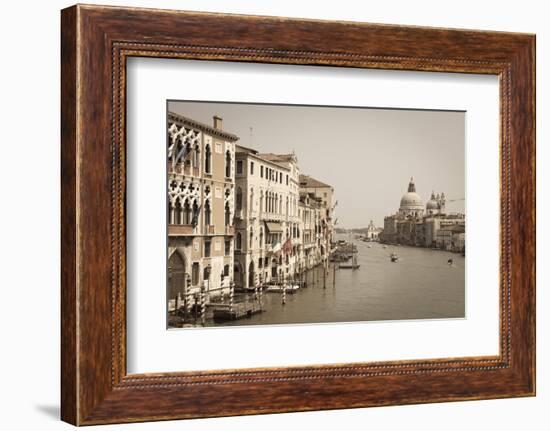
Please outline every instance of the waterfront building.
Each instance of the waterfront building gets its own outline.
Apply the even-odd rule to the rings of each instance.
[[[374,224],[373,220],[370,220],[369,224],[366,229],[365,238],[370,241],[377,241],[379,240],[379,236],[382,230],[382,229],[376,227]]]
[[[233,258],[235,174],[235,143],[239,137],[223,130],[221,117],[214,116],[212,126],[207,125],[186,117],[170,112],[168,116],[168,158],[167,162],[168,176],[168,289],[169,308],[178,307],[181,299],[200,292],[202,286],[209,297],[229,292],[229,284],[233,281],[234,262]]]
[[[380,236],[380,241],[385,243],[400,244],[436,248],[459,252],[465,250],[465,217],[463,213],[446,214],[446,197],[444,193],[436,195],[433,190],[424,210],[422,200],[417,193],[413,178],[410,179],[407,192],[402,196],[399,209],[396,213],[384,217],[384,228]]]
[[[169,113],[168,138],[168,251],[169,310],[181,306],[180,301],[205,289],[208,298],[229,292],[230,282],[238,289],[252,289],[269,283],[297,279],[303,271],[327,260],[332,239],[333,188],[309,176],[301,175],[296,154],[260,153],[253,149],[237,145],[238,136],[223,130],[221,117],[214,117],[213,127],[174,113]]]
[[[311,211],[315,214],[316,224],[313,233],[318,251],[318,256],[314,260],[314,264],[326,262],[330,253],[333,240],[334,230],[334,206],[333,201],[334,191],[333,187],[314,178],[308,175],[300,175],[299,179],[301,200],[303,200],[302,208],[306,211]],[[305,255],[302,260],[307,261]]]

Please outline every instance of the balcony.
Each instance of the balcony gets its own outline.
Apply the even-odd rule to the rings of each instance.
[[[225,235],[232,236],[236,235],[235,234],[235,227],[233,226],[225,226]]]
[[[199,168],[191,166],[191,164],[187,163],[179,163],[174,166],[171,161],[168,161],[167,168],[169,174],[178,174],[190,177],[191,176],[199,178]]]
[[[189,236],[193,235],[193,226],[189,224],[187,225],[175,225],[169,224],[168,227],[168,236]]]
[[[213,225],[206,225],[205,228],[205,235],[214,235],[215,233],[215,226]]]

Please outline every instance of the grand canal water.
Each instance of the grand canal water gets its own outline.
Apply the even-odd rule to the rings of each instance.
[[[286,296],[286,304],[282,306],[281,293],[263,293],[262,302],[265,312],[244,319],[220,323],[224,326],[313,323],[442,318],[459,318],[465,316],[465,258],[457,254],[443,251],[404,246],[388,246],[384,248],[382,244],[357,241],[359,269],[353,271],[349,269],[336,270],[334,285],[333,281],[332,266],[326,279],[326,288],[323,288],[323,272],[321,268],[317,268],[317,274],[308,274],[308,287]],[[395,251],[399,256],[399,261],[395,263],[390,262],[389,254]],[[221,325],[208,319],[205,326],[216,326]],[[447,262],[450,257],[454,260],[453,266],[449,266]],[[318,280],[315,284],[310,283],[313,279]]]

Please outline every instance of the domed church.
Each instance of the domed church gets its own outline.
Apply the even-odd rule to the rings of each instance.
[[[436,195],[433,191],[425,207],[419,194],[417,194],[414,180],[411,176],[407,191],[401,198],[399,209],[396,213],[384,217],[384,229],[379,235],[380,243],[403,244],[414,246],[433,247],[449,250],[459,249],[464,251],[464,245],[457,245],[460,241],[451,229],[460,229],[462,233],[458,234],[464,236],[465,224],[465,215],[459,213],[447,214],[445,209],[446,197],[444,193]]]
[[[422,217],[424,210],[424,205],[420,196],[416,192],[415,184],[412,176],[408,186],[408,191],[402,196],[400,204],[399,214],[405,216]]]

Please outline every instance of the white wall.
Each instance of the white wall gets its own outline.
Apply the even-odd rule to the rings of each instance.
[[[0,228],[1,259],[0,280],[1,294],[0,311],[2,343],[0,392],[3,406],[0,421],[4,429],[70,429],[58,420],[59,378],[59,67],[59,9],[72,3],[56,0],[45,2],[4,2],[1,15],[2,51],[0,98],[2,109],[0,160],[2,204]],[[538,297],[538,397],[532,398],[293,414],[245,417],[130,425],[104,428],[162,430],[185,428],[189,430],[276,430],[293,428],[350,429],[468,430],[483,427],[502,430],[541,429],[550,421],[548,406],[550,399],[548,296],[544,290],[548,283],[548,272],[541,262],[548,261],[549,228],[542,223],[548,216],[549,194],[542,187],[549,179],[549,171],[541,169],[550,163],[550,151],[547,145],[549,128],[547,120],[538,121]],[[457,2],[425,1],[364,2],[341,0],[337,2],[320,2],[288,0],[243,1],[205,0],[188,1],[148,0],[112,1],[103,0],[99,3],[152,7],[389,23],[528,32],[537,33],[537,111],[539,120],[550,116],[549,70],[550,34],[547,12],[542,1],[465,1]]]

